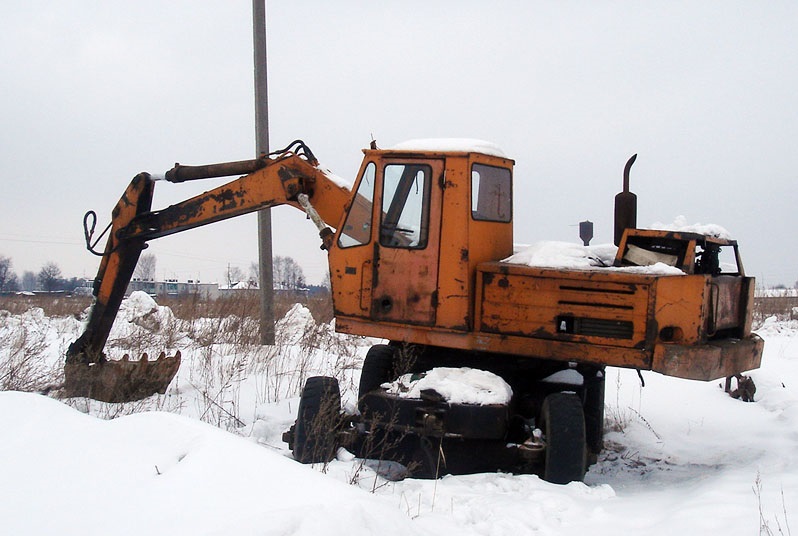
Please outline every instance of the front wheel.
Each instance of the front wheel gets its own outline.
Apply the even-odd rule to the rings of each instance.
[[[584,410],[586,440],[589,453],[595,458],[601,451],[603,447],[605,396],[605,374],[603,369],[600,369],[591,375],[586,375],[585,381]]]
[[[586,472],[586,441],[584,412],[580,398],[576,394],[562,393],[554,393],[547,396],[543,403],[541,412],[542,426],[546,443],[544,472],[543,476],[544,480],[557,484],[566,484],[572,481],[582,481]]]
[[[340,392],[338,382],[335,378],[318,376],[308,378],[301,394],[297,419],[295,425],[293,443],[293,452],[294,458],[302,463],[325,463],[331,461],[335,455],[337,444],[336,440],[341,421],[340,412]]]

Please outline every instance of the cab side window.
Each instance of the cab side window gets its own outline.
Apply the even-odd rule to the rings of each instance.
[[[338,240],[339,247],[344,248],[362,245],[369,243],[371,234],[371,226],[376,166],[372,161],[366,167],[348,213]]]
[[[394,164],[385,166],[383,183],[382,216],[380,230],[380,244],[387,247],[421,249],[426,248],[429,231],[429,203],[431,179],[431,169],[429,165],[413,164]]]
[[[510,222],[512,218],[512,206],[511,173],[509,169],[474,163],[472,167],[472,197],[472,217],[476,220],[502,222]]]

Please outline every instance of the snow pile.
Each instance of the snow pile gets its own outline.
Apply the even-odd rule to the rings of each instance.
[[[537,267],[567,268],[581,269],[593,267],[603,267],[612,266],[617,250],[615,246],[610,244],[591,246],[584,246],[574,243],[554,241],[543,241],[527,247],[501,262],[520,264]]]
[[[551,383],[558,383],[576,386],[580,386],[584,384],[584,376],[575,369],[565,369],[554,373],[541,380],[542,382]]]
[[[394,535],[418,534],[410,518],[387,502],[290,460],[285,456],[199,422],[169,413],[144,413],[106,421],[88,417],[56,401],[39,395],[5,392],[0,394],[0,428],[5,432],[0,451],[4,463],[0,513],[5,534],[114,535],[196,535],[200,534],[341,535],[376,533]]]
[[[176,320],[170,308],[158,305],[150,295],[143,291],[134,291],[121,304],[117,318],[145,329],[156,332],[171,324],[175,323]]]
[[[674,222],[667,224],[660,222],[653,223],[650,229],[673,231],[678,232],[703,234],[722,239],[732,239],[731,234],[726,229],[719,225],[715,224],[700,224],[702,223],[689,224],[685,216],[680,215],[675,218]]]
[[[63,382],[63,361],[68,344],[76,339],[82,323],[72,316],[57,318],[48,318],[40,307],[33,307],[20,315],[13,315],[4,310],[0,310],[0,391],[7,389],[36,390]]]
[[[685,275],[685,273],[678,268],[658,261],[657,263],[647,266],[628,266],[613,268],[612,269],[620,272],[647,275],[669,275],[676,276]]]
[[[606,369],[605,449],[582,483],[556,486],[535,476],[492,473],[443,477],[439,480],[387,480],[386,462],[356,459],[341,449],[338,458],[325,465],[307,466],[294,462],[280,436],[295,420],[299,391],[306,377],[319,374],[338,376],[343,398],[355,401],[365,342],[332,333],[329,324],[311,324],[305,311],[298,309],[278,329],[278,339],[300,341],[267,347],[191,339],[187,330],[179,341],[184,363],[168,393],[130,404],[106,404],[78,399],[61,402],[37,395],[0,391],[0,459],[5,460],[0,483],[2,528],[5,534],[145,534],[162,535],[235,534],[291,535],[450,534],[469,536],[501,534],[614,535],[722,534],[726,536],[787,533],[787,522],[794,528],[798,490],[798,322],[767,319],[759,333],[766,339],[762,368],[749,373],[757,384],[756,403],[745,404],[723,393],[723,381],[695,382],[644,372],[645,388],[634,370]],[[36,355],[43,361],[61,366],[66,346],[80,334],[80,322],[74,318],[48,318],[38,309],[19,315],[0,313],[0,357],[8,352],[7,342],[26,331],[36,342]],[[558,383],[579,381],[569,370],[548,379]],[[295,337],[297,330],[308,330],[313,339]],[[132,324],[120,318],[113,333]],[[210,329],[219,319],[204,319]]]
[[[482,405],[501,404],[508,404],[512,397],[512,389],[501,377],[489,372],[465,367],[461,368],[439,367],[419,375],[413,374],[405,374],[393,382],[382,385],[387,391],[402,398],[420,399],[422,391],[431,389],[438,393],[449,403]]]
[[[298,344],[307,331],[314,328],[316,324],[310,311],[302,305],[297,303],[292,306],[282,319],[279,320],[275,328],[277,332],[283,335],[281,342],[285,344],[294,345]]]
[[[612,270],[627,273],[650,275],[685,275],[680,269],[660,262],[649,266],[639,266],[613,267],[617,247],[611,244],[606,244],[591,246],[585,246],[574,243],[553,241],[544,241],[524,248],[501,262],[524,265],[533,267],[546,268],[588,270]]]
[[[133,319],[149,315],[157,312],[159,306],[153,298],[143,291],[133,291],[128,298],[125,298],[120,306],[120,313],[127,317],[128,322],[133,320]]]
[[[788,320],[783,321],[779,320],[777,316],[772,316],[765,319],[759,327],[757,327],[756,331],[760,336],[769,335],[776,335],[783,334],[798,337],[798,319]]]
[[[757,287],[755,293],[755,297],[798,297],[798,288],[767,288]]]
[[[41,307],[33,307],[20,315],[13,315],[5,310],[0,310],[0,333],[4,334],[13,334],[14,331],[21,329],[31,330],[39,332],[45,329],[49,321]]]

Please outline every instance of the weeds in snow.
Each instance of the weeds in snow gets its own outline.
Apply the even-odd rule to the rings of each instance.
[[[29,311],[19,322],[12,322],[8,311],[0,311],[3,319],[3,327],[0,331],[0,390],[10,390],[31,392],[44,390],[59,382],[60,367],[50,366],[44,356],[48,347],[47,332],[44,314],[40,308]]]
[[[106,345],[108,359],[120,359],[124,353],[137,360],[143,354],[156,355],[163,351],[172,354],[179,349],[184,354],[181,369],[166,394],[127,404],[109,404],[83,399],[70,399],[64,401],[79,410],[101,418],[110,419],[142,411],[167,411],[185,414],[233,432],[245,433],[259,413],[259,406],[298,396],[307,378],[314,375],[332,376],[339,380],[342,391],[355,392],[365,339],[334,333],[328,299],[306,299],[313,310],[284,300],[277,300],[275,311],[286,315],[276,326],[277,343],[273,346],[261,346],[259,336],[259,298],[247,296],[209,301],[197,296],[178,300],[166,300],[174,309],[157,304],[145,296],[139,296],[121,307]],[[41,391],[63,382],[63,360],[68,347],[81,333],[81,320],[85,321],[87,301],[52,297],[47,302],[47,312],[66,316],[50,318],[44,310],[15,298],[2,297],[3,308],[14,308],[11,312],[0,309],[0,390]]]
[[[783,536],[792,536],[788,522],[785,498],[783,489],[781,490],[782,518],[780,519],[778,515],[774,516],[774,520],[776,525],[776,533],[770,526],[770,522],[766,517],[763,509],[762,498],[762,483],[760,473],[757,474],[753,488],[754,494],[757,500],[759,519],[759,532],[760,536],[772,536],[776,534]],[[784,525],[782,527],[782,520]]]
[[[609,431],[614,431],[624,433],[628,426],[634,421],[642,422],[651,433],[659,440],[661,438],[648,421],[643,416],[640,411],[640,403],[642,399],[642,387],[639,383],[637,389],[638,389],[636,398],[638,403],[638,409],[628,406],[622,406],[621,401],[621,395],[622,387],[621,374],[616,373],[616,392],[615,405],[605,405],[605,429]]]

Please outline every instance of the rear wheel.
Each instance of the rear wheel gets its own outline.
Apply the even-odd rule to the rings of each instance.
[[[586,470],[586,444],[584,412],[580,398],[576,394],[562,393],[554,393],[547,396],[544,401],[541,412],[542,425],[546,443],[544,472],[543,477],[546,481],[558,484],[565,484],[572,481],[583,481]]]
[[[319,376],[308,378],[301,395],[298,413],[294,431],[293,446],[293,452],[294,458],[302,463],[326,463],[333,459],[337,448],[336,438],[340,425],[340,392],[338,383],[335,378]]]
[[[380,385],[393,379],[395,351],[391,346],[385,345],[374,345],[368,351],[363,365],[359,385],[359,397],[361,398],[366,394],[377,389]]]

